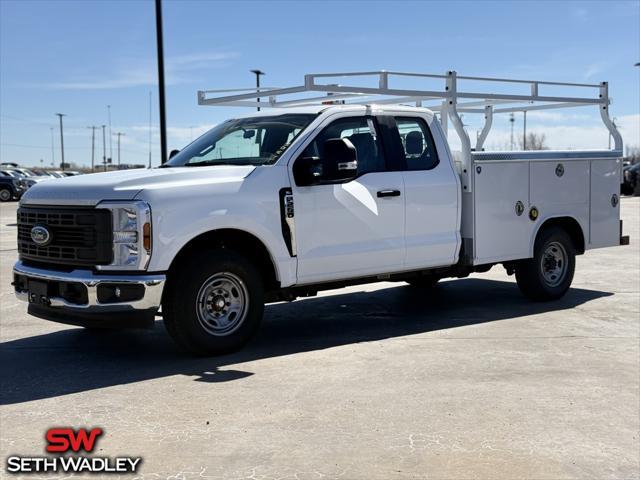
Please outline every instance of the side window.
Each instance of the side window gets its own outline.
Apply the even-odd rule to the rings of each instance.
[[[439,161],[437,155],[432,136],[426,123],[423,119],[412,117],[395,117],[395,119],[402,142],[406,164],[406,170],[428,170],[433,168],[438,165]]]
[[[319,133],[308,147],[303,151],[302,157],[315,157],[322,158],[324,153],[324,142],[329,139],[342,138],[348,139],[356,148],[358,164],[358,174],[361,175],[365,173],[374,172],[385,171],[385,161],[383,152],[373,119],[366,117],[354,117],[352,118],[344,118],[336,120]]]

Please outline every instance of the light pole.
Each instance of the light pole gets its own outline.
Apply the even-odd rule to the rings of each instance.
[[[153,92],[149,91],[149,120],[148,143],[148,168],[151,169],[152,155],[152,93]]]
[[[91,159],[91,170],[92,174],[94,172],[95,158],[95,132],[96,126],[92,126],[90,127],[86,127],[91,129],[92,131],[92,143],[91,152],[92,150]]]
[[[511,125],[510,142],[510,149],[514,151],[514,128],[515,118],[514,113],[511,113],[510,116],[509,121]]]
[[[254,70],[250,70],[250,72],[254,73],[256,77],[256,83],[257,93],[259,93],[260,85],[260,76],[265,74],[266,73],[258,69],[252,69]],[[260,99],[258,96],[257,101],[258,104],[260,103]],[[258,105],[257,107],[257,111],[260,111],[260,106]]]
[[[117,149],[118,161],[117,166],[118,164],[118,169],[120,169],[121,160],[121,156],[120,154],[121,152],[120,147],[121,141],[120,143],[121,136],[125,135],[125,133],[120,132],[116,132],[115,134],[117,137]]]
[[[62,117],[66,115],[61,113],[56,113],[56,114],[59,118],[60,127],[61,145],[61,168],[63,172],[65,168],[64,150],[63,129],[63,122]]]
[[[106,173],[107,169],[106,152],[106,135],[105,133],[106,125],[102,125],[101,128],[102,128],[103,144],[103,160],[104,170]]]
[[[112,136],[111,115],[111,105],[107,105],[108,114],[109,140],[110,153],[109,157],[113,162],[113,153]]]
[[[162,23],[162,7],[161,0],[155,0],[156,28],[157,52],[158,77],[159,95],[160,132],[161,142],[161,164],[165,163],[167,159],[166,117],[165,104],[165,90],[164,67],[163,42]]]
[[[51,135],[51,166],[54,167],[55,160],[54,157],[54,127],[50,127]]]

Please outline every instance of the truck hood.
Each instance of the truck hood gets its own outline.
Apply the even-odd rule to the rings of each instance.
[[[186,188],[197,185],[210,185],[241,181],[249,175],[255,168],[254,166],[222,166],[183,167],[127,170],[81,175],[39,183],[30,188],[21,199],[21,204],[26,205],[44,204],[67,205],[83,205],[92,206],[104,200],[132,200],[142,191],[147,189]]]

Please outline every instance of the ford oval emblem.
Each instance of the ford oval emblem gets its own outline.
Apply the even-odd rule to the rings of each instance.
[[[40,246],[44,246],[50,243],[51,239],[51,234],[49,230],[44,226],[37,225],[32,228],[30,232],[31,238],[36,245]]]

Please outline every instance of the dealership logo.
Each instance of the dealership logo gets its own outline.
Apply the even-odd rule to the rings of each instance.
[[[46,444],[45,451],[50,454],[60,454],[45,456],[20,456],[16,455],[7,457],[6,472],[17,474],[57,472],[72,473],[93,473],[112,474],[135,473],[142,461],[142,457],[98,457],[88,456],[79,452],[92,453],[94,450],[100,437],[104,434],[104,430],[98,427],[90,429],[81,428],[76,430],[68,428],[50,428],[45,435]]]
[[[41,246],[45,246],[49,244],[51,240],[51,234],[49,230],[44,226],[37,225],[32,228],[30,234],[33,241],[36,245]]]

